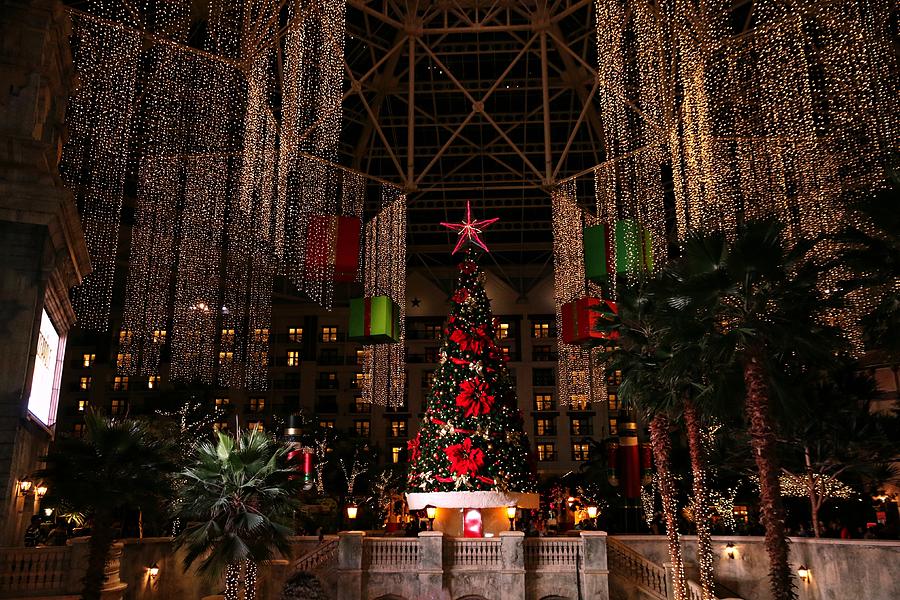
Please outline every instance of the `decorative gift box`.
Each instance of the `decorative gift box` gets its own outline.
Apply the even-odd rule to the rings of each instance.
[[[355,280],[359,261],[361,222],[359,218],[334,215],[310,215],[308,219],[306,245],[306,277],[315,278],[319,273],[323,278],[329,267],[334,267],[334,281],[350,282]]]
[[[617,308],[614,302],[594,297],[584,297],[577,300],[563,304],[561,308],[562,318],[562,337],[564,343],[581,345],[594,343],[599,344],[605,341],[616,339],[618,334],[605,328],[612,324],[617,313]]]
[[[585,274],[587,279],[596,283],[603,283],[608,281],[610,274],[614,272],[619,274],[633,272],[643,269],[650,271],[653,267],[652,233],[645,228],[640,228],[633,219],[617,220],[614,226],[603,224],[585,228],[583,240],[584,248]]]
[[[394,343],[400,340],[400,308],[388,295],[371,297],[351,299],[350,304],[349,339],[366,343]]]

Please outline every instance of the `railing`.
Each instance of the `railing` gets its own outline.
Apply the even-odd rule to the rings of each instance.
[[[575,570],[578,565],[579,555],[583,546],[581,538],[568,539],[536,538],[529,538],[524,541],[524,558],[526,570]]]
[[[398,538],[394,539],[388,538],[373,538],[365,540],[363,564],[369,569],[374,571],[383,570],[393,570],[415,569],[418,563],[419,551],[419,540],[415,538]]]
[[[330,539],[321,544],[313,550],[299,558],[294,562],[293,569],[296,572],[300,571],[313,572],[329,565],[337,562],[338,543],[338,539]]]
[[[619,577],[642,589],[659,600],[664,600],[668,597],[665,570],[662,566],[656,564],[613,538],[608,538],[607,543],[609,567],[611,576]]]
[[[485,539],[452,539],[447,542],[450,548],[449,559],[451,568],[488,567],[498,567],[502,564],[501,555],[501,543],[499,539],[493,538]]]
[[[71,569],[71,547],[60,546],[61,547],[32,548],[0,548],[0,594],[6,596],[16,593],[27,595],[49,595],[65,593]]]

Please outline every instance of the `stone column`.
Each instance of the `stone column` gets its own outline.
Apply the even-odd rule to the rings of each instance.
[[[365,533],[360,531],[339,532],[338,559],[337,600],[360,600],[364,599],[363,580],[363,565],[364,539]]]
[[[63,121],[72,77],[69,41],[70,25],[67,12],[59,0],[24,0],[5,4],[0,11],[0,133],[0,317],[0,337],[4,345],[0,357],[0,545],[22,545],[22,522],[28,511],[21,511],[15,496],[16,481],[38,469],[38,457],[45,453],[52,434],[52,422],[43,424],[29,416],[28,405],[43,310],[47,312],[61,340],[59,351],[63,355],[65,337],[75,318],[68,297],[68,289],[78,283],[91,270],[79,217],[70,192],[63,186],[58,174],[58,161],[62,143]]]
[[[599,531],[582,531],[581,536],[583,543],[583,555],[581,571],[584,593],[584,597],[593,600],[609,600],[609,588],[608,579],[609,573],[607,555],[607,533]]]
[[[443,533],[439,531],[424,531],[418,533],[419,543],[418,564],[417,568],[418,576],[418,598],[440,598],[443,585]]]
[[[525,575],[524,552],[524,532],[518,531],[504,531],[499,534],[501,541],[501,579],[500,600],[517,600],[525,598]]]

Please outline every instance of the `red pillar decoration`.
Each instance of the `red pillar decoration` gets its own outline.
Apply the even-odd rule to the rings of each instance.
[[[313,448],[302,446],[301,437],[300,419],[299,415],[290,415],[285,430],[285,440],[289,450],[287,454],[287,462],[298,466],[303,478],[303,488],[307,490],[311,489],[313,484],[313,460],[314,452]]]
[[[631,419],[620,424],[619,453],[620,470],[623,486],[622,490],[625,497],[631,499],[640,498],[641,486],[641,466],[637,433],[637,423]]]

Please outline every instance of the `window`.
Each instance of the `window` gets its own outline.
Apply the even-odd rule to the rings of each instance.
[[[303,328],[297,327],[289,327],[288,330],[288,338],[289,342],[296,343],[301,343],[303,334]]]
[[[434,363],[438,361],[439,349],[438,347],[426,347],[424,351],[424,361],[427,363]]]
[[[84,429],[84,424],[79,423],[75,423],[73,427],[73,435],[76,437],[83,437]]]
[[[113,387],[113,391],[127,391],[128,387],[129,377],[127,376],[114,376]]]
[[[497,333],[497,339],[508,339],[510,332],[510,324],[507,322],[500,322],[498,326]]]
[[[555,409],[554,399],[552,394],[534,394],[534,405],[536,411],[551,411]]]
[[[426,324],[424,329],[425,331],[424,339],[441,339],[443,327],[441,324]]]
[[[300,351],[292,350],[287,352],[287,365],[291,367],[295,367],[300,366],[301,357],[300,356]]]
[[[353,412],[358,413],[371,413],[371,404],[365,400],[362,396],[356,396],[354,399]]]
[[[536,368],[532,370],[532,378],[534,386],[542,386],[549,387],[555,385],[555,374],[553,368]]]
[[[732,512],[736,520],[742,523],[748,523],[749,517],[749,511],[748,506],[742,505],[735,505]]]
[[[609,419],[610,436],[618,436],[617,418],[612,416]]]
[[[370,433],[370,420],[355,420],[354,423],[354,430],[356,435],[362,437],[369,437]]]
[[[338,385],[337,376],[337,372],[319,372],[318,376],[318,380],[317,384],[320,389],[337,389]]]
[[[509,360],[511,357],[511,351],[509,346],[502,345],[504,346],[500,346],[501,352],[504,359]]]
[[[407,434],[407,423],[405,419],[392,419],[390,422],[390,431],[391,437],[405,437]]]
[[[391,456],[393,464],[399,464],[402,458],[403,446],[391,446]]]
[[[264,350],[256,350],[250,352],[250,364],[254,364],[264,368],[268,366],[268,352]]]
[[[321,341],[326,343],[331,342],[338,342],[338,328],[335,326],[323,326],[321,329]]]
[[[553,360],[552,355],[552,350],[551,346],[545,345],[534,345],[532,349],[533,360],[538,361],[549,361]]]
[[[92,367],[96,358],[96,354],[89,353],[82,355],[82,365],[84,368],[88,368]]]
[[[329,395],[327,396],[322,396],[317,399],[316,408],[317,412],[324,413],[337,413],[337,401],[336,396]]]
[[[152,375],[148,377],[148,389],[155,389],[159,387],[160,381],[160,375]]]
[[[430,390],[433,384],[435,373],[434,371],[428,371],[423,373],[422,378],[422,384],[423,388]]]
[[[332,419],[321,419],[323,420],[319,420],[319,427],[322,428],[327,428],[334,429],[335,425],[335,421]]]
[[[358,349],[356,352],[356,365],[362,366],[365,364],[367,356],[370,353],[366,350]]]
[[[129,330],[119,330],[119,342],[120,346],[122,345],[131,343],[133,337],[133,333]]]
[[[551,322],[548,320],[532,320],[532,338],[551,338]]]
[[[352,382],[352,387],[358,389],[362,389],[366,388],[371,380],[371,374],[366,372],[367,373],[356,373]]]
[[[253,332],[252,339],[253,342],[262,343],[267,343],[269,340],[269,328],[255,328]]]
[[[113,415],[120,415],[125,413],[127,408],[127,401],[123,399],[111,399],[110,414]]]
[[[579,435],[584,436],[593,434],[593,424],[591,419],[587,418],[572,418],[570,424],[570,431],[572,435]]]
[[[235,334],[235,330],[232,328],[226,328],[221,330],[221,342],[230,344],[234,342]]]
[[[166,341],[167,330],[154,330],[152,339],[154,343],[162,344]]]
[[[537,445],[538,461],[552,461],[556,460],[556,447],[554,442],[543,442],[538,444]]]
[[[79,400],[78,403],[78,411],[80,412],[84,412],[87,408],[89,405],[89,401],[87,400]]]
[[[589,443],[572,443],[572,461],[587,461],[589,457]]]
[[[252,431],[263,432],[264,430],[264,423],[261,421],[252,421],[248,423],[248,429]]]
[[[621,384],[622,380],[622,370],[617,370],[612,373],[609,373],[607,377],[607,383],[610,385],[617,385]]]
[[[234,355],[233,351],[219,351],[219,365],[229,365],[233,363]]]
[[[589,401],[587,395],[580,394],[570,395],[570,410],[574,410],[583,411],[588,409]]]
[[[551,418],[537,418],[535,421],[535,434],[538,436],[551,436],[556,435],[555,419]]]
[[[219,398],[215,398],[215,406],[220,408],[224,408],[230,405],[230,399],[226,397],[217,397]]]
[[[117,368],[122,369],[126,369],[130,368],[131,362],[131,353],[117,353]]]
[[[257,413],[265,411],[266,399],[263,397],[256,397],[254,398],[250,398],[249,402],[250,402],[249,406],[250,412]]]
[[[617,394],[608,394],[608,401],[609,405],[608,406],[609,410],[619,410],[619,403],[618,399]]]
[[[84,376],[80,378],[79,388],[82,390],[90,390],[92,382],[92,376]]]
[[[216,431],[227,431],[229,428],[229,423],[225,421],[221,421],[223,422],[219,422],[213,423],[213,430]]]

